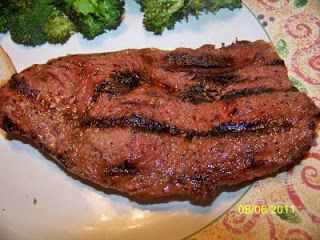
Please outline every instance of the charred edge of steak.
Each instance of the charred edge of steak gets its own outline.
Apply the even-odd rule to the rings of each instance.
[[[215,127],[208,131],[182,130],[175,126],[171,126],[161,122],[152,119],[146,118],[140,115],[133,115],[131,116],[126,116],[117,118],[113,116],[108,117],[103,119],[93,119],[86,122],[86,126],[92,128],[98,128],[125,127],[130,127],[137,128],[143,131],[161,133],[173,135],[179,135],[187,138],[198,137],[211,137],[220,136],[228,134],[240,134],[253,133],[257,132],[262,134],[264,133],[268,133],[271,131],[286,131],[290,130],[293,126],[291,122],[286,121],[276,122],[269,119],[261,119],[251,122],[245,122],[235,123],[231,122],[223,123],[216,127]]]
[[[135,174],[139,172],[139,169],[132,163],[128,160],[126,160],[120,165],[113,166],[115,165],[113,165],[106,167],[105,172],[108,175],[112,177],[114,176],[125,175],[131,175]]]
[[[171,65],[182,67],[192,67],[211,68],[213,67],[218,68],[222,68],[229,67],[235,62],[234,58],[230,56],[208,55],[193,56],[189,54],[185,53],[180,53],[174,52],[167,55],[166,59],[169,63]]]
[[[20,79],[16,76],[18,75],[16,73],[15,76],[14,74],[9,82],[9,85],[11,89],[17,92],[26,97],[32,98],[36,98],[38,96],[39,92],[38,90],[34,89],[23,80],[24,79]]]
[[[275,66],[285,66],[285,64],[284,60],[280,59],[276,59],[274,60],[273,60],[266,62],[266,65]]]
[[[111,78],[104,81],[100,82],[96,88],[95,92],[91,99],[93,100],[91,101],[96,101],[99,97],[101,93],[106,93],[109,95],[115,95],[127,93],[131,91],[133,89],[139,86],[141,75],[139,72],[135,72],[128,70],[123,70],[125,71],[120,71],[114,72],[111,74]]]

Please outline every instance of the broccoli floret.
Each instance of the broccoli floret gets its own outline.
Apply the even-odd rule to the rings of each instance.
[[[8,19],[10,15],[9,11],[5,6],[4,4],[0,2],[0,33],[3,33],[7,32],[9,28],[8,27]]]
[[[56,10],[53,6],[43,4],[33,3],[24,10],[23,11],[19,11],[14,15],[10,19],[9,24],[11,37],[13,41],[19,44],[23,44],[29,46],[34,46],[43,44],[47,42],[47,36],[43,29],[43,25],[44,25]]]
[[[220,9],[223,8],[227,8],[231,10],[233,10],[237,8],[241,8],[242,6],[242,1],[240,0],[211,0],[207,1],[206,2],[205,9],[210,12],[215,13]]]
[[[124,0],[14,0],[0,1],[0,32],[6,32],[9,28],[12,40],[17,43],[29,46],[34,46],[43,44],[47,41],[51,43],[65,43],[75,31],[79,31],[88,39],[93,39],[94,37],[103,33],[107,30],[115,29],[120,25],[124,11]],[[9,14],[4,13],[8,10]]]
[[[54,37],[54,31],[58,32],[62,29],[51,29],[49,34],[49,26],[53,26],[56,18],[64,14],[53,5],[49,4],[49,0],[35,0],[23,9],[18,10],[12,14],[10,18],[9,25],[11,37],[14,42],[25,45],[30,46],[34,46],[41,45],[45,43],[49,40],[53,42],[59,42],[63,43],[67,37],[66,35],[60,39],[60,36],[56,35]],[[55,25],[60,28],[63,27],[60,25]],[[62,34],[66,34],[65,32]]]
[[[67,42],[67,41],[75,31],[76,29],[75,25],[66,17],[62,15],[60,16],[56,16],[51,18],[45,23],[44,28],[44,32],[46,33],[48,42],[56,44],[57,43],[63,43]]]
[[[8,31],[8,27],[7,22],[5,15],[1,9],[0,11],[0,33],[6,33]]]
[[[0,0],[0,33],[4,33],[8,31],[9,29],[9,22],[11,17],[16,14],[16,12],[26,10],[27,7],[31,5],[33,0],[12,0],[2,1]],[[36,0],[34,1],[39,1],[37,0]]]
[[[156,34],[161,34],[165,28],[172,29],[174,28],[175,23],[183,18],[183,10],[185,2],[184,0],[158,0],[160,1],[152,0],[142,0],[137,2],[141,4],[142,11],[144,11],[144,17],[143,21],[144,25],[147,30],[152,31]]]
[[[120,0],[99,0],[101,1],[93,0],[64,0],[62,7],[67,16],[76,24],[77,30],[83,34],[86,39],[92,39],[108,30],[116,29],[120,25],[124,11],[124,1]]]
[[[241,0],[135,0],[141,5],[141,9],[144,13],[144,17],[143,22],[146,29],[153,32],[158,35],[162,34],[165,28],[169,29],[173,29],[176,22],[180,21],[190,15],[199,16],[201,12],[209,12],[216,13],[219,9],[224,8],[228,8],[232,10],[241,7]]]
[[[7,7],[11,10],[9,11],[20,11],[25,10],[28,6],[32,4],[32,0],[10,0],[6,1],[6,3]]]

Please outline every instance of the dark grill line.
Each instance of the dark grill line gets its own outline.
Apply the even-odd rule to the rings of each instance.
[[[241,78],[237,75],[234,73],[229,73],[225,74],[211,75],[207,75],[199,76],[204,79],[202,81],[206,83],[214,83],[222,86],[226,86],[230,85],[234,83],[240,82],[244,82],[248,80],[250,80],[250,78]],[[194,79],[196,79],[195,77]]]
[[[202,79],[203,82],[212,83],[218,84],[222,86],[228,86],[235,83],[242,82],[246,82],[252,80],[256,80],[259,78],[240,78],[238,71],[246,67],[246,66],[239,69],[233,69],[229,71],[214,73],[197,72],[198,79],[196,75],[193,78],[193,80],[197,80]],[[283,60],[276,60],[268,62],[264,61],[265,62],[265,66],[281,66],[285,67],[284,62]]]
[[[216,137],[223,136],[227,134],[236,134],[259,133],[268,133],[271,131],[286,131],[290,130],[294,126],[289,122],[284,120],[279,122],[275,121],[271,119],[261,119],[251,122],[245,122],[235,123],[231,122],[223,123],[215,127],[208,131],[183,130],[178,128],[178,127],[166,124],[159,121],[143,117],[143,116],[137,114],[132,116],[117,117],[111,116],[101,119],[89,119],[85,124],[86,127],[93,128],[101,128],[124,127],[130,127],[139,129],[147,132],[168,134],[178,136],[182,136],[187,138],[198,137]]]
[[[3,129],[7,132],[13,132],[18,130],[18,128],[16,124],[14,123],[13,122],[9,117],[5,116],[4,115],[2,122],[1,126],[2,126]]]
[[[275,59],[277,60],[273,60],[266,63],[266,65],[273,66],[278,66],[276,65],[280,66],[278,65],[285,67],[285,63],[284,60],[280,59]]]
[[[184,55],[183,60],[178,61],[175,57],[171,56],[167,57],[169,65],[162,68],[166,70],[172,72],[179,72],[190,73],[194,75],[192,78],[194,80],[206,82],[210,83],[210,82],[218,84],[222,86],[227,86],[237,82],[244,82],[250,78],[244,79],[239,77],[238,72],[247,67],[252,67],[254,63],[259,62],[259,65],[266,66],[280,66],[285,67],[284,61],[281,59],[272,60],[268,61],[259,53],[257,53],[252,60],[246,63],[241,66],[235,67],[230,67],[234,64],[234,60],[230,60],[231,62],[218,66],[208,66],[208,64],[194,64],[200,56],[196,57]],[[202,60],[204,59],[208,59],[208,56],[203,56]],[[225,58],[224,61],[228,61]],[[219,67],[223,69],[219,70]]]
[[[118,165],[111,165],[107,167],[106,166],[105,173],[109,176],[114,176],[129,175],[133,175],[139,172],[139,169],[132,163],[128,160],[125,160],[122,164]]]
[[[233,90],[222,95],[220,99],[222,100],[233,99],[238,98],[251,96],[255,95],[259,95],[265,93],[285,92],[296,92],[298,91],[297,88],[293,87],[283,90],[279,90],[270,88],[256,87],[258,88],[246,89],[239,89]]]
[[[28,85],[24,79],[21,79],[17,78],[17,75],[13,75],[9,82],[9,85],[11,89],[17,92],[26,97],[32,98],[36,98],[39,94],[39,91],[35,89],[34,89],[29,85]]]
[[[256,87],[258,88],[248,89],[236,89],[228,92],[221,96],[221,100],[226,99],[232,99],[244,97],[255,95],[257,95],[265,93],[269,93],[278,91],[271,88],[270,88]]]
[[[141,74],[139,72],[135,72],[128,70],[123,70],[121,71],[113,72],[109,77],[109,78],[99,83],[96,87],[94,94],[91,98],[93,103],[94,102],[99,98],[102,93],[106,93],[110,96],[122,94],[130,92],[133,89],[139,86],[141,78]]]
[[[197,85],[190,88],[183,94],[182,98],[186,101],[188,101],[192,103],[197,104],[205,102],[211,102],[221,100],[229,100],[243,97],[254,96],[259,95],[265,93],[286,92],[290,92],[299,91],[294,87],[292,87],[284,90],[260,87],[248,89],[249,88],[242,89],[238,89],[232,90],[221,95],[220,95],[216,92],[209,89],[207,89],[203,86],[201,85]]]

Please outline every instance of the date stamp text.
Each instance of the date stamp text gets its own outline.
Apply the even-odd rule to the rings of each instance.
[[[263,215],[268,214],[275,214],[279,215],[284,214],[294,214],[295,212],[295,206],[293,205],[265,205],[245,204],[240,204],[237,209],[238,213],[241,214],[259,214]]]

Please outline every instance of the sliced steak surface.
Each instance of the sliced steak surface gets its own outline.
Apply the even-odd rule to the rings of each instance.
[[[107,189],[114,189],[141,201],[152,201],[166,197],[179,196],[196,203],[210,203],[222,187],[237,184],[276,172],[282,167],[300,160],[310,148],[320,116],[320,112],[308,96],[298,91],[288,79],[286,67],[269,43],[261,41],[237,41],[231,45],[217,49],[209,44],[196,49],[182,48],[170,51],[156,49],[126,50],[117,52],[85,55],[72,55],[51,60],[47,64],[34,65],[13,76],[9,83],[0,89],[0,127],[9,132],[22,135],[31,140],[48,153],[68,171]]]

